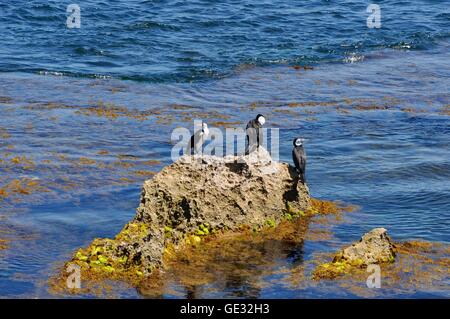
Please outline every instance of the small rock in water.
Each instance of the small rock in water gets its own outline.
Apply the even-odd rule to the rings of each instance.
[[[375,264],[387,262],[393,262],[395,258],[394,246],[390,238],[387,234],[387,230],[384,228],[376,228],[362,236],[359,242],[355,243],[348,247],[343,249],[342,251],[335,256],[333,262],[347,261],[348,262],[356,262],[366,266],[370,264]]]
[[[387,234],[387,230],[383,228],[376,228],[362,236],[362,237],[359,241],[339,251],[334,257],[332,262],[319,265],[313,272],[313,279],[333,279],[343,274],[352,272],[358,269],[365,268],[371,264],[393,263],[395,260],[395,247]]]

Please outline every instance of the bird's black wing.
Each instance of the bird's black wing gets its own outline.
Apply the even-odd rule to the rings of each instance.
[[[303,147],[295,147],[293,151],[294,163],[295,163],[298,170],[302,172],[305,172],[306,166],[306,155],[304,151]]]
[[[306,170],[306,154],[303,147],[301,147],[299,151],[300,159],[300,164],[301,170],[304,174]]]
[[[304,151],[303,147],[294,147],[293,152],[293,160],[295,164],[297,171],[299,175],[299,180],[303,183],[305,183],[305,179],[306,161],[306,155]]]
[[[297,148],[294,147],[292,151],[292,156],[295,167],[298,172],[300,169],[300,165],[299,158],[297,152]]]

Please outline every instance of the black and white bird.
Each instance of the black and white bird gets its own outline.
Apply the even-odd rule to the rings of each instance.
[[[265,123],[265,118],[262,114],[258,114],[255,119],[249,121],[246,127],[246,133],[247,143],[246,154],[248,154],[256,150],[262,143],[263,145],[263,134],[262,127]]]
[[[202,124],[202,128],[194,133],[191,137],[186,149],[186,154],[187,154],[193,155],[198,153],[203,150],[202,149],[205,138],[209,135],[209,131],[207,123],[203,122]]]
[[[295,165],[296,170],[299,175],[299,178],[303,184],[305,183],[306,161],[306,154],[304,149],[303,146],[304,139],[300,138],[295,138],[293,141],[294,149],[293,147],[292,153],[293,161]]]

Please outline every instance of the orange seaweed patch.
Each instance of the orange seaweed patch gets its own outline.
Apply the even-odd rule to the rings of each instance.
[[[348,105],[355,103],[354,102],[352,99],[348,98],[347,98],[342,101]]]
[[[417,109],[409,107],[404,107],[406,108],[401,108],[400,111],[408,113],[427,113],[428,111],[424,109]]]
[[[389,96],[384,96],[383,99],[384,100],[389,102],[393,104],[400,104],[402,101],[399,99],[395,97]]]
[[[450,116],[450,104],[445,106],[440,110],[439,114],[444,115]]]
[[[4,188],[0,188],[0,199],[3,198],[7,197],[8,196],[8,192],[5,186]]]
[[[90,107],[85,108],[85,107],[66,105],[52,102],[48,103],[27,105],[26,109],[35,110],[41,110],[64,109],[78,109],[74,112],[77,114],[81,114],[87,116],[93,116],[102,117],[110,119],[116,119],[120,117],[125,117],[143,121],[148,119],[149,116],[155,112],[145,111],[131,110],[125,107],[121,106],[117,106],[112,103],[104,103],[103,101],[99,101],[96,106]],[[54,118],[55,121],[58,118]]]
[[[0,250],[6,249],[8,247],[7,243],[8,245],[8,241],[4,239],[0,239]]]
[[[147,160],[149,161],[145,161],[141,164],[146,165],[150,165],[148,166],[157,165],[161,164],[161,161],[157,160]]]
[[[93,165],[97,162],[95,160],[83,157],[82,156],[79,160],[79,163],[82,165]]]
[[[48,191],[45,187],[41,186],[38,181],[27,178],[17,179],[11,181],[5,185],[0,188],[0,201],[5,198],[10,197],[16,195],[29,195],[37,191],[45,192]]]
[[[348,110],[340,107],[336,107],[336,112],[343,114],[349,114],[352,113]]]
[[[33,162],[31,158],[27,158],[26,156],[15,156],[10,159],[10,162],[11,164],[20,166],[24,169],[32,169],[35,167],[35,163]]]
[[[135,174],[133,175],[140,176],[152,176],[156,174],[156,172],[152,171],[139,170],[132,172]]]
[[[172,109],[179,110],[188,109],[192,109],[193,107],[189,105],[177,104],[173,104],[170,106]]]
[[[172,116],[174,115],[158,115],[157,117],[156,115],[157,121],[155,121],[159,124],[170,124],[176,119]]]
[[[135,181],[129,178],[125,177],[122,177],[119,179],[122,184],[127,184],[134,183]]]
[[[293,115],[298,115],[300,114],[296,111],[291,110],[287,109],[274,109],[273,112],[275,113],[279,113]]]
[[[220,119],[225,120],[230,119],[230,116],[225,114],[220,113],[216,111],[210,112],[203,112],[198,111],[194,112],[180,112],[178,113],[182,116],[185,116],[191,118],[213,119]]]
[[[118,158],[121,160],[123,159],[132,160],[136,160],[138,157],[134,155],[128,154],[118,154],[117,157]]]
[[[324,215],[329,214],[336,214],[344,212],[350,212],[355,211],[358,207],[354,205],[344,205],[340,202],[338,201],[334,201],[322,200],[315,198],[311,198],[311,206],[313,210],[318,212],[319,213]]]
[[[227,274],[231,273],[254,286],[262,287],[265,283],[262,278],[273,273],[277,259],[286,258],[288,251],[287,247],[292,247],[296,245],[302,245],[305,232],[308,226],[308,219],[301,218],[291,221],[283,221],[275,227],[264,227],[257,231],[248,226],[243,225],[240,230],[220,232],[201,238],[201,243],[183,246],[177,250],[170,246],[166,247],[164,258],[165,269],[163,273],[159,273],[163,283],[171,280],[177,282],[186,287],[194,287],[217,282],[225,284],[227,279]],[[164,287],[155,283],[155,279],[150,277],[141,282],[140,291],[146,295],[159,294],[156,292]],[[281,269],[276,269],[276,273],[282,273]],[[284,270],[285,274],[290,270]]]
[[[139,111],[135,110],[129,110],[128,108],[121,106],[117,106],[111,103],[105,103],[101,101],[94,107],[82,108],[75,112],[76,114],[80,114],[88,116],[94,116],[101,117],[113,120],[122,117],[130,118],[142,121],[147,120],[150,114],[150,112]]]
[[[423,241],[416,240],[412,240],[412,241],[396,243],[396,248],[398,252],[402,253],[411,254],[432,253],[437,251],[443,248],[444,246],[440,243],[435,243]]]
[[[354,107],[357,110],[362,111],[379,110],[386,110],[390,109],[390,107],[385,105],[358,105]]]
[[[331,106],[336,105],[337,102],[335,101],[324,101],[320,102],[310,101],[307,101],[303,102],[292,102],[288,103],[288,106],[291,107],[308,107],[327,106]]]
[[[238,121],[230,122],[220,121],[216,121],[214,122],[210,122],[210,125],[213,126],[227,127],[231,127],[242,124],[242,123]]]
[[[313,228],[314,229],[309,229],[305,237],[306,240],[311,241],[330,241],[334,239],[333,233],[329,229],[325,229]]]
[[[296,65],[292,67],[296,70],[302,70],[300,69],[307,70],[311,70],[315,69],[311,66],[306,65],[304,66]]]
[[[118,167],[127,168],[133,167],[136,166],[136,163],[131,162],[127,161],[122,161],[121,160],[113,162],[113,165]]]

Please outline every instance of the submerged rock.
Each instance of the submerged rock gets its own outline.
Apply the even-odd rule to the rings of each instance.
[[[181,245],[196,245],[209,235],[220,231],[237,230],[242,228],[259,229],[264,226],[274,227],[287,215],[303,215],[310,207],[310,198],[307,186],[300,183],[294,169],[287,164],[272,161],[268,152],[261,147],[260,150],[249,155],[237,157],[233,156],[222,157],[208,156],[184,156],[144,183],[140,203],[135,216],[114,239],[97,239],[86,249],[80,249],[75,255],[72,261],[80,265],[84,270],[110,274],[119,277],[133,275],[143,276],[150,273],[154,268],[163,266],[163,254],[170,254]]]
[[[318,279],[324,278],[329,279],[335,278],[342,274],[347,273],[359,268],[365,268],[371,264],[393,263],[395,260],[395,247],[387,234],[387,230],[383,228],[376,228],[362,236],[362,237],[359,241],[339,251],[334,257],[332,262],[323,264],[317,267],[313,273],[313,278]]]

